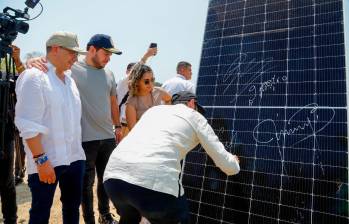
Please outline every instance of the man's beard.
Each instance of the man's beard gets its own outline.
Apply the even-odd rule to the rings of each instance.
[[[96,55],[95,57],[92,57],[92,61],[93,63],[95,68],[101,69],[105,67],[105,65],[102,65],[98,59]]]

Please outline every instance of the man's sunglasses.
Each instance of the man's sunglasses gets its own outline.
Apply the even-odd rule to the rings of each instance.
[[[149,85],[150,83],[154,83],[155,82],[155,78],[150,78],[152,79],[143,79],[145,85]]]

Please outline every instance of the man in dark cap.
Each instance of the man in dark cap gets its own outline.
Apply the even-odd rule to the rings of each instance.
[[[197,98],[192,92],[183,91],[173,95],[172,100],[172,105],[162,105],[153,107],[147,110],[132,130],[114,150],[108,162],[104,175],[104,184],[106,191],[117,209],[120,216],[119,224],[138,224],[142,215],[152,223],[164,223],[169,224],[188,223],[188,208],[180,178],[181,167],[180,163],[187,153],[200,143],[205,150],[219,168],[228,175],[237,174],[240,170],[238,157],[227,152],[207,121],[199,112],[205,111],[197,102]]]
[[[109,157],[116,145],[115,136],[118,141],[121,137],[121,128],[116,90],[116,83],[114,75],[110,70],[105,67],[110,60],[112,54],[120,55],[121,51],[116,48],[110,36],[103,34],[95,34],[89,41],[87,45],[87,55],[85,59],[76,63],[72,68],[72,76],[76,82],[79,89],[82,103],[82,143],[86,156],[86,166],[83,189],[82,210],[85,223],[90,224],[95,224],[93,204],[93,186],[96,174],[97,172],[97,192],[99,216],[99,223],[106,224],[112,224],[116,223],[110,213],[109,200],[103,186],[103,173]],[[115,131],[113,128],[113,123],[115,126]]]

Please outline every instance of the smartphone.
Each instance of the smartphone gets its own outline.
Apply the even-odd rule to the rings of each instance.
[[[149,47],[150,48],[156,48],[157,47],[157,43],[151,43]]]

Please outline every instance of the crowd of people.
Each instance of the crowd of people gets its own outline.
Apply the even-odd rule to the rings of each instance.
[[[131,62],[127,67],[125,77],[116,82],[113,72],[106,68],[112,54],[121,55],[122,53],[115,45],[111,37],[105,34],[97,34],[91,37],[84,51],[79,47],[77,35],[70,32],[61,31],[53,34],[46,42],[46,56],[27,60],[25,67],[21,61],[18,48],[13,46],[13,59],[18,75],[15,88],[16,100],[14,121],[17,132],[21,139],[13,143],[13,138],[8,137],[7,151],[9,155],[0,162],[0,178],[2,209],[5,224],[17,223],[15,185],[23,182],[24,172],[28,174],[28,185],[31,191],[32,201],[29,213],[29,224],[48,223],[55,192],[58,184],[61,191],[61,196],[63,223],[79,223],[79,209],[81,204],[84,223],[96,223],[93,205],[93,185],[97,176],[98,222],[104,224],[127,224],[140,223],[142,219],[154,224],[161,223],[188,223],[188,207],[180,178],[181,162],[189,151],[200,143],[208,154],[222,171],[228,175],[237,174],[240,170],[238,157],[227,152],[203,115],[204,109],[197,101],[194,86],[190,80],[192,75],[191,64],[182,60],[177,65],[177,74],[159,87],[154,86],[155,78],[151,67],[145,64],[149,58],[157,54],[157,47],[149,47],[139,62]],[[111,199],[121,219],[117,222],[110,212],[109,201]],[[13,150],[16,146],[16,172],[13,178]],[[82,60],[78,60],[78,54],[85,55]]]

